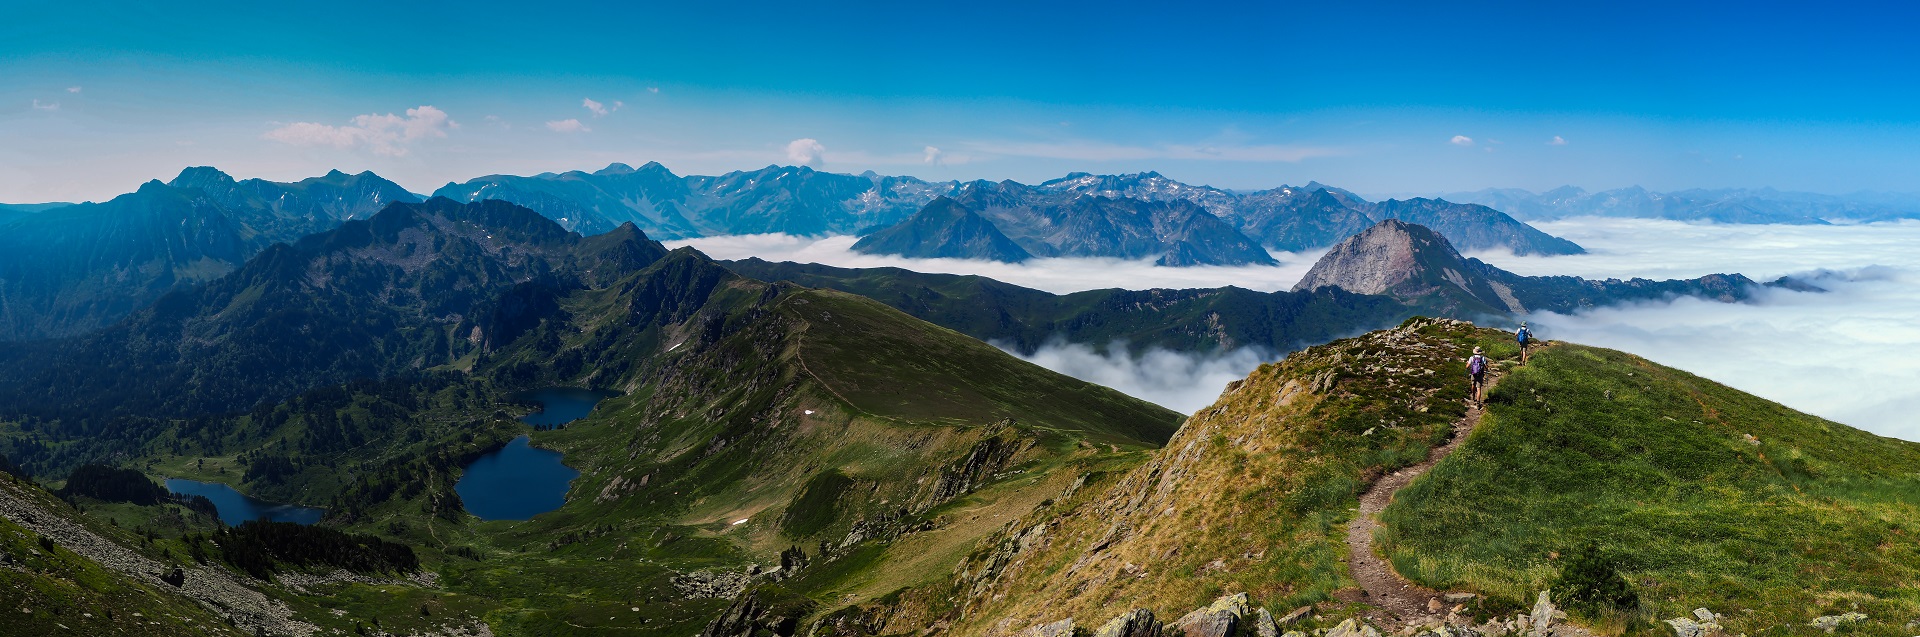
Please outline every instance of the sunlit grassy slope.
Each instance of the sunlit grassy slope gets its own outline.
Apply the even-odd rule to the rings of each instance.
[[[1590,541],[1619,559],[1624,574],[1639,589],[1643,618],[1673,618],[1701,606],[1725,615],[1730,630],[1750,634],[1806,633],[1812,617],[1858,610],[1873,619],[1860,631],[1906,635],[1904,623],[1920,616],[1920,555],[1914,536],[1920,529],[1920,445],[1885,438],[1805,414],[1725,386],[1621,352],[1569,345],[1549,348],[1499,383],[1481,426],[1461,449],[1399,495],[1382,517],[1389,528],[1378,536],[1401,572],[1429,585],[1472,589],[1520,600],[1551,583],[1559,571],[1558,557]]]

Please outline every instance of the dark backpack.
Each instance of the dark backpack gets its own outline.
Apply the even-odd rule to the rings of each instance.
[[[1483,356],[1475,355],[1468,360],[1468,369],[1469,373],[1476,376],[1482,374],[1485,369],[1486,360]]]

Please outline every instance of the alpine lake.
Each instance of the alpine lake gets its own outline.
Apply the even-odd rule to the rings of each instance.
[[[467,465],[455,488],[467,511],[484,520],[523,520],[563,506],[571,481],[579,476],[579,472],[565,465],[559,452],[531,447],[529,435],[520,435],[501,448],[483,455]],[[227,484],[172,478],[165,480],[166,489],[176,494],[205,496],[215,504],[222,522],[232,527],[253,520],[312,524],[324,517],[325,509],[264,501],[241,493]],[[618,395],[612,392],[555,386],[514,395],[516,401],[538,403],[542,408],[521,418],[528,425],[558,427],[587,416],[601,400]]]
[[[481,456],[465,467],[463,476],[454,487],[467,511],[484,520],[525,520],[563,505],[572,480],[579,476],[579,471],[565,465],[559,452],[531,447],[529,436],[521,435],[502,448]],[[601,400],[617,395],[611,392],[562,387],[555,387],[526,392],[515,396],[515,400],[541,404],[541,409],[520,419],[530,425],[556,427],[586,417]]]

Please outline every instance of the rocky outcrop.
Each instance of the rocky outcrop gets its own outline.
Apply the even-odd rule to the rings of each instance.
[[[751,637],[770,634],[776,637],[791,637],[796,634],[799,620],[813,608],[811,601],[772,587],[763,587],[742,594],[720,615],[704,628],[698,637]]]
[[[1835,632],[1842,627],[1864,622],[1868,617],[1864,613],[1854,612],[1849,612],[1841,614],[1817,617],[1811,621],[1810,625],[1830,634]]]
[[[1249,596],[1243,593],[1218,598],[1212,605],[1191,612],[1168,626],[1168,633],[1176,637],[1232,637],[1249,613]]]
[[[4,483],[0,488],[0,515],[42,536],[55,544],[105,568],[165,590],[172,590],[200,604],[244,630],[273,635],[304,637],[319,630],[315,625],[295,619],[293,609],[253,588],[244,577],[213,564],[186,568],[156,561],[99,535],[66,517],[48,509],[54,501],[35,502],[31,495],[20,491],[31,488]],[[177,586],[162,579],[177,570],[184,571]]]
[[[1543,310],[1561,312],[1628,301],[1694,296],[1724,302],[1744,301],[1758,284],[1740,274],[1716,274],[1688,280],[1591,280],[1568,276],[1519,276],[1475,259],[1463,257],[1444,236],[1430,228],[1390,218],[1344,240],[1326,253],[1292,289],[1297,292],[1336,287],[1353,293],[1386,295],[1418,308],[1452,316],[1519,314]]]
[[[1134,609],[1110,620],[1094,633],[1094,637],[1162,637],[1164,628],[1151,611],[1146,609]]]

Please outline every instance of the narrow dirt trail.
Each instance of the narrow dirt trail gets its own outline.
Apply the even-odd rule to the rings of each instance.
[[[1451,438],[1444,444],[1432,449],[1425,461],[1380,478],[1361,496],[1357,513],[1349,525],[1347,535],[1350,571],[1362,590],[1362,597],[1354,600],[1374,607],[1365,617],[1382,628],[1396,629],[1413,620],[1443,615],[1446,609],[1433,612],[1429,606],[1445,594],[1411,583],[1395,572],[1391,564],[1376,554],[1373,541],[1374,530],[1380,526],[1376,518],[1392,501],[1394,494],[1424,474],[1459,447],[1481,420],[1483,408],[1475,404],[1454,426]],[[1500,378],[1496,376],[1488,379],[1487,392],[1491,391]]]

